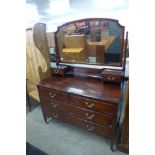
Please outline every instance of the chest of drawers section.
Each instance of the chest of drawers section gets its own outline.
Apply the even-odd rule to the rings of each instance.
[[[43,113],[45,121],[49,118],[54,118],[77,126],[85,129],[96,134],[112,139],[113,139],[115,126],[116,124],[116,112],[117,112],[116,108],[112,103],[108,103],[103,101],[76,95],[74,95],[70,93],[66,93],[51,89],[43,87],[38,86],[38,90],[40,98]]]

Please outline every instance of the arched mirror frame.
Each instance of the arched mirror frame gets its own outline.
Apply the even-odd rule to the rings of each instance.
[[[94,65],[101,66],[106,66],[123,67],[123,61],[124,57],[123,59],[124,53],[123,55],[124,49],[124,40],[125,26],[122,26],[119,22],[119,21],[115,19],[105,18],[88,18],[84,19],[81,19],[68,22],[60,26],[58,26],[57,31],[56,31],[54,36],[55,40],[55,44],[56,58],[56,63],[58,67],[59,65],[59,63],[68,64],[76,64],[74,63],[79,64],[92,65],[96,66]],[[115,65],[100,63],[94,63],[82,62],[76,61],[78,62],[65,61],[61,61],[60,55],[60,51],[58,45],[58,38],[57,36],[59,31],[61,31],[59,30],[65,26],[70,25],[68,24],[73,24],[77,22],[96,21],[94,20],[99,21],[105,22],[103,21],[109,22],[107,21],[111,22],[115,22],[118,26],[119,27],[122,29],[121,43],[120,58],[120,65]]]

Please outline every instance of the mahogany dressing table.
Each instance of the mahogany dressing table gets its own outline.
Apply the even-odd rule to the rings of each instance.
[[[122,97],[123,92],[122,87],[124,76],[125,51],[126,48],[124,42],[124,26],[121,26],[117,20],[102,18],[93,18],[87,19],[73,21],[60,26],[55,34],[55,47],[56,53],[55,55],[56,65],[51,68],[52,76],[43,80],[37,85],[44,119],[46,123],[52,118],[77,126],[95,134],[106,137],[111,140],[111,150],[114,151],[113,145],[114,146],[117,128],[119,122]],[[72,44],[68,42],[64,39],[65,37],[70,39],[74,37]],[[106,45],[102,44],[107,41]],[[78,39],[76,43],[76,35]],[[64,50],[66,55],[64,57]],[[103,79],[107,76],[106,80]],[[68,47],[64,46],[68,44]],[[118,58],[115,58],[117,54]]]

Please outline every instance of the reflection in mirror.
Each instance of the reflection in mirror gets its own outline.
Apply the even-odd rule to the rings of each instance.
[[[119,25],[118,20],[97,18],[98,19],[87,19],[79,20],[67,23],[58,28],[56,35],[57,44],[58,48],[57,49],[59,53],[60,58],[60,62],[78,63],[97,64],[102,65],[106,65],[121,66],[121,60],[123,50],[124,30],[124,26]]]

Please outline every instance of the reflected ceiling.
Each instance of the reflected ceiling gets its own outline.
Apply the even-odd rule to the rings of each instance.
[[[47,24],[48,31],[55,31],[58,25],[60,25],[68,21],[74,20],[77,19],[95,17],[109,18],[113,18],[121,20],[123,20],[119,22],[123,24],[121,25],[127,25],[125,20],[127,20],[126,16],[129,5],[129,1],[127,0],[27,0],[26,3],[26,28],[33,27],[34,24],[38,22],[42,22]]]

